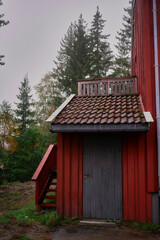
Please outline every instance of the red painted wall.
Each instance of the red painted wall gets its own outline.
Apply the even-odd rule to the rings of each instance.
[[[82,217],[82,195],[83,197],[82,189],[82,145],[81,136],[76,134],[64,134],[58,133],[57,140],[58,149],[57,150],[57,213],[62,216],[73,217],[73,216],[77,216]]]
[[[155,85],[154,62],[154,45],[153,22],[152,0],[135,0],[134,15],[133,39],[132,62],[132,74],[138,76],[138,91],[141,93],[144,106],[146,111],[150,111],[154,119],[154,123],[151,123],[151,128],[149,133],[147,133],[146,140],[146,147],[145,149],[147,157],[147,186],[148,192],[154,192],[158,191],[158,171],[157,152],[156,129],[156,118]],[[159,27],[160,23],[160,12],[157,14]],[[160,1],[157,1],[157,6],[159,10],[160,7]],[[158,30],[158,34],[160,35],[160,30]],[[160,40],[159,42],[159,50],[160,48]],[[159,60],[160,63],[160,57]]]
[[[123,135],[122,152],[122,159],[123,187],[122,185],[123,193],[123,216],[125,220],[133,219],[137,221],[148,222],[152,222],[152,214],[151,193],[148,192],[147,173],[147,162],[146,145],[147,133],[134,134],[128,133]],[[82,135],[74,134],[60,134],[59,132],[58,137],[57,165],[57,212],[62,216],[72,217],[75,216],[84,217],[82,216],[83,208],[83,180],[82,176],[83,162]]]
[[[155,1],[157,2],[157,31],[158,45],[158,53],[159,67],[160,65],[160,1],[159,0]],[[159,78],[160,76],[160,66],[159,68]],[[159,86],[160,88],[160,85]]]
[[[123,137],[122,161],[123,171],[123,216],[124,220],[133,219],[136,221],[145,222],[152,222],[152,210],[151,197],[151,193],[148,193],[147,188],[148,187],[147,180],[147,165],[146,144],[146,133],[134,134],[125,134]]]

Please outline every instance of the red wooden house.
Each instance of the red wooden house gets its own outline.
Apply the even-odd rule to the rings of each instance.
[[[157,99],[155,84],[155,79],[159,70],[156,60],[160,60],[160,47],[156,58],[155,50],[156,40],[160,46],[160,1],[153,0],[138,0],[133,2],[133,39],[132,62],[132,69],[134,77],[95,79],[78,80],[78,96],[72,95],[47,119],[51,122],[51,131],[57,133],[57,146],[51,145],[46,153],[32,179],[36,181],[36,206],[47,206],[56,207],[58,214],[69,217],[76,216],[87,218],[114,219],[133,219],[137,221],[152,222],[159,222],[158,172],[158,153],[157,128],[158,117],[156,109]],[[56,202],[50,203],[45,203],[46,199],[51,199]],[[158,38],[156,38],[156,29],[158,29]],[[54,191],[54,196],[47,194]]]

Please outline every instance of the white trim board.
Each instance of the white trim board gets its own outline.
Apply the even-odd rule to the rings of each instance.
[[[153,118],[150,112],[143,112],[146,122],[150,123],[148,122],[154,122]]]
[[[57,116],[66,106],[70,101],[74,98],[75,94],[71,94],[60,106],[56,109],[46,121],[47,122],[52,122]]]

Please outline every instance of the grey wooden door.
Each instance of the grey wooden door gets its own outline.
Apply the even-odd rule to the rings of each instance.
[[[122,218],[122,179],[121,140],[121,135],[90,135],[84,136],[83,143],[83,217],[88,218],[113,219],[118,219]]]

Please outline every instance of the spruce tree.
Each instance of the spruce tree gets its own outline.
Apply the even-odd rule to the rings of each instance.
[[[102,19],[102,15],[99,10],[99,7],[97,7],[97,10],[95,15],[93,16],[93,20],[91,24],[90,35],[90,76],[96,78],[102,77],[106,77],[109,72],[110,68],[111,68],[113,56],[111,51],[109,41],[108,43],[109,34],[107,35],[103,34],[103,30],[105,25],[106,20],[104,20]]]
[[[132,15],[132,1],[130,0],[129,2],[129,6],[126,8],[124,8],[125,14],[124,16],[123,14],[123,28],[118,32],[117,33],[116,40],[117,38],[117,45],[114,46],[118,49],[118,53],[115,58],[114,67],[114,71],[113,75],[116,76],[130,76],[131,74],[131,35],[132,25],[131,21]]]
[[[70,75],[72,75],[68,72],[67,71],[68,65],[73,52],[74,32],[74,27],[75,27],[71,22],[71,24],[68,29],[67,32],[64,37],[60,43],[60,49],[58,52],[58,54],[55,61],[54,62],[55,66],[53,69],[53,78],[57,80],[59,82],[61,90],[67,94],[68,93],[69,95],[71,91],[70,84],[73,81]]]
[[[55,63],[55,67],[53,70],[53,78],[57,80],[60,84],[61,90],[67,95],[71,94],[72,93],[77,93],[77,80],[83,78],[84,78],[88,75],[89,71],[88,62],[88,44],[89,46],[88,36],[86,32],[86,28],[87,26],[81,14],[77,22],[71,24],[69,27],[67,32],[62,40],[60,44],[61,44],[60,50],[56,59]]]
[[[82,16],[82,14],[81,14],[75,27],[75,39],[73,47],[74,59],[72,57],[72,60],[71,65],[72,65],[75,72],[76,78],[77,79],[81,79],[86,77],[89,73],[89,67],[88,63],[89,59],[88,51],[89,43],[89,39],[88,37],[86,27],[87,29],[87,25]]]
[[[0,14],[0,27],[7,25],[9,22],[10,21],[5,21],[4,18],[3,20],[4,14]],[[4,55],[0,55],[0,65],[4,65],[5,64],[2,60],[4,57]],[[0,0],[0,6],[4,5],[3,4],[2,0]]]
[[[22,134],[28,126],[29,127],[34,121],[33,119],[34,113],[31,108],[32,108],[33,104],[32,99],[32,95],[30,95],[31,89],[29,85],[28,75],[26,74],[24,78],[23,82],[21,82],[21,87],[19,87],[19,95],[17,95],[17,97],[19,101],[19,103],[16,103],[17,107],[17,108],[15,111],[17,123],[19,124],[19,129]]]

